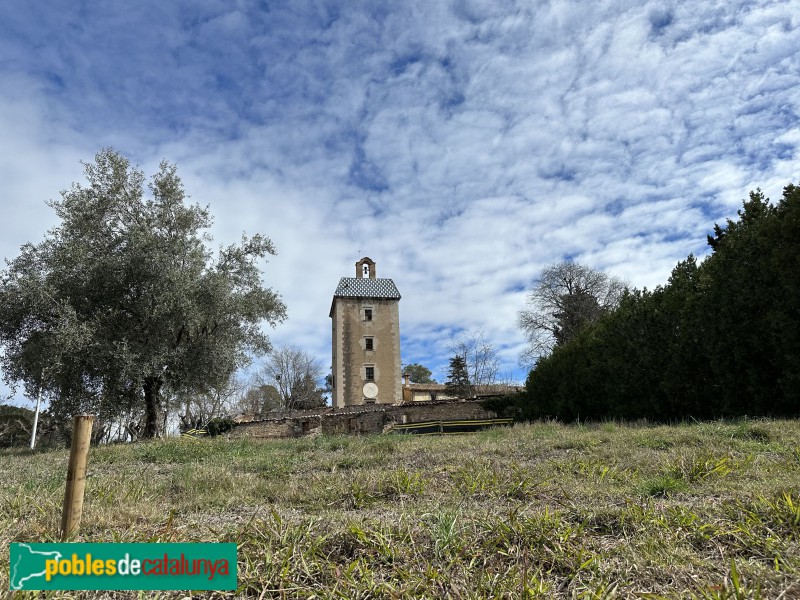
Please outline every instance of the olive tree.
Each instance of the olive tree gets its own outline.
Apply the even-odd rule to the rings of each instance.
[[[120,154],[108,148],[96,154],[94,162],[84,164],[87,184],[74,184],[49,204],[61,221],[40,244],[27,243],[0,275],[0,364],[9,383],[23,382],[30,394],[41,387],[50,400],[52,410],[63,415],[89,410],[110,417],[139,408],[144,416],[143,437],[157,436],[165,396],[188,392],[201,393],[222,384],[254,354],[266,352],[271,347],[262,327],[265,321],[273,326],[285,317],[285,307],[278,294],[263,285],[259,262],[275,251],[269,239],[262,236],[243,237],[240,244],[220,248],[215,257],[207,246],[212,218],[207,208],[189,204],[175,166],[163,161],[150,182]]]

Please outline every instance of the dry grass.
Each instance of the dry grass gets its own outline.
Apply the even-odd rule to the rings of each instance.
[[[81,540],[97,542],[236,541],[239,545],[239,597],[277,598],[800,598],[800,421],[749,421],[651,427],[608,423],[592,426],[565,426],[548,422],[463,436],[431,437],[378,436],[309,438],[268,442],[214,439],[178,439],[91,449]],[[19,451],[0,453],[0,595],[8,588],[8,543],[15,541],[56,541],[68,452],[31,453]],[[73,597],[71,593],[42,593],[43,598]],[[119,593],[104,596],[127,597],[136,593]],[[161,597],[186,597],[178,592]]]

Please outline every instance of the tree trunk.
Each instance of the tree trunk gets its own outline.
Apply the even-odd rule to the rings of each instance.
[[[163,382],[160,377],[149,377],[144,380],[143,386],[145,406],[145,425],[142,437],[145,439],[152,439],[158,436],[158,416],[160,405],[160,392]]]

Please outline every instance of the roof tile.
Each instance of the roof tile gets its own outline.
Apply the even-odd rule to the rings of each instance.
[[[334,293],[334,297],[358,297],[365,298],[398,299],[402,298],[392,279],[342,277]]]

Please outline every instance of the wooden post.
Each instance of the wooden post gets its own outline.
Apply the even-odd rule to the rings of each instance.
[[[61,526],[61,542],[66,541],[73,537],[79,529],[82,512],[86,479],[86,468],[91,436],[92,425],[94,417],[89,415],[79,415],[74,417],[71,449],[70,453]]]

